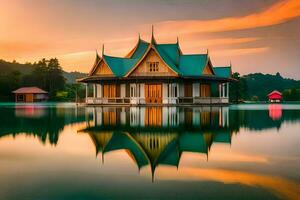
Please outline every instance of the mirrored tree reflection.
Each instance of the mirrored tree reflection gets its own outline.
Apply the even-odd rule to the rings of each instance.
[[[16,106],[13,108],[0,108],[0,138],[6,136],[10,135],[15,136],[21,134],[31,135],[39,138],[41,142],[45,144],[47,142],[53,145],[57,144],[61,132],[65,126],[71,124],[85,121],[85,108],[65,107],[48,107],[40,106],[24,105],[22,106]]]

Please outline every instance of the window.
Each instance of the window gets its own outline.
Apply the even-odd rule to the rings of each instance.
[[[149,72],[158,72],[159,71],[159,67],[157,66],[159,66],[159,62],[147,62],[148,68],[149,68]]]
[[[18,94],[17,97],[17,101],[24,101],[25,98],[23,97],[26,96],[22,94]]]
[[[135,84],[131,84],[133,85],[130,85],[130,97],[138,97],[137,94],[137,88]]]

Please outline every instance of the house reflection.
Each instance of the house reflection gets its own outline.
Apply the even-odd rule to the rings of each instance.
[[[280,104],[270,104],[268,108],[269,110],[269,117],[273,120],[280,120],[282,116],[282,105]]]
[[[208,155],[211,146],[213,142],[218,142],[231,143],[231,139],[232,133],[229,129],[228,107],[216,108],[212,107],[208,108],[203,107],[191,108],[165,107],[146,107],[114,108],[99,108],[93,109],[93,123],[88,123],[86,128],[78,132],[88,133],[92,140],[95,146],[97,155],[101,152],[103,160],[105,153],[117,150],[125,150],[129,156],[135,162],[139,169],[149,165],[151,169],[153,180],[155,169],[160,165],[169,165],[177,167],[179,166],[180,159],[183,152],[189,152],[200,153]]]
[[[119,126],[142,127],[176,127],[181,126],[204,127],[229,127],[229,111],[228,107],[198,107],[190,108],[168,107],[101,107],[92,108],[92,122],[93,126],[113,126],[117,125]]]

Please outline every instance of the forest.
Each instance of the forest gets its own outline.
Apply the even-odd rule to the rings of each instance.
[[[28,63],[22,64],[15,61],[11,62],[0,60],[0,101],[5,102],[14,100],[13,96],[11,92],[19,87],[32,86],[36,86],[49,92],[50,101],[75,101],[76,97],[80,102],[85,96],[85,88],[82,84],[76,83],[76,79],[86,76],[86,74],[79,72],[65,72],[60,65],[59,61],[55,58],[48,59],[50,60],[43,59],[35,63]],[[232,76],[236,81],[230,82],[230,102],[237,103],[247,101],[267,101],[267,95],[274,90],[277,90],[283,93],[283,97],[285,101],[300,101],[300,81],[282,77],[278,71],[275,75],[269,74],[255,73],[241,76],[237,71]]]

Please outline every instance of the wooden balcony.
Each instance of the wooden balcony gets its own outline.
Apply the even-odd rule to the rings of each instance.
[[[162,103],[159,105],[167,105],[171,104],[176,105],[207,105],[224,104],[228,104],[230,100],[226,97],[179,97],[177,98],[171,97],[169,98],[162,98]],[[86,100],[86,104],[93,105],[146,105],[146,103],[145,98],[134,97],[130,97],[120,98],[119,97],[115,98],[100,98],[88,97]],[[158,105],[157,102],[156,105]]]

